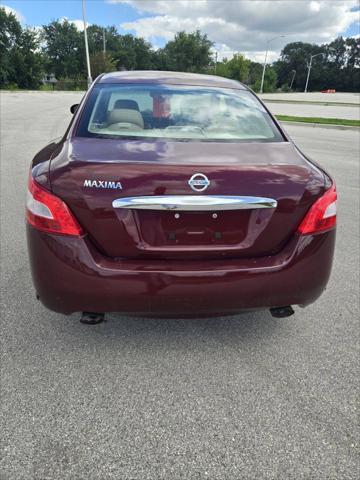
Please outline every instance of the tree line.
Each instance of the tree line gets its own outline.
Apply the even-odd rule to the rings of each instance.
[[[136,37],[130,34],[120,35],[115,26],[102,27],[98,25],[92,25],[87,28],[92,74],[93,78],[103,72],[118,70],[166,70],[214,74],[241,81],[258,92],[260,87],[263,65],[245,58],[241,53],[237,53],[230,59],[217,60],[213,50],[214,44],[206,35],[198,31],[192,33],[180,32],[162,48],[156,50],[145,39]],[[46,88],[43,84],[44,76],[51,75],[57,80],[57,88],[61,89],[86,88],[86,71],[84,34],[78,30],[74,24],[66,20],[55,20],[39,29],[23,27],[14,15],[0,8],[0,87],[29,89]],[[335,89],[342,91],[359,91],[360,79],[360,39],[339,37],[329,44],[319,45],[301,42],[291,42],[283,48],[279,60],[267,66],[264,81],[264,93],[279,89],[286,91],[304,89],[310,56],[314,54],[309,90]]]

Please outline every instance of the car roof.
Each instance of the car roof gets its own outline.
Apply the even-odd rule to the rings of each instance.
[[[245,90],[248,88],[241,83],[233,80],[218,76],[190,73],[166,71],[119,71],[104,74],[97,79],[97,83],[116,83],[131,83],[162,84],[185,85],[204,86]]]

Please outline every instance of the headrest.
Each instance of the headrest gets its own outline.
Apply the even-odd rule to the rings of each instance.
[[[141,113],[135,110],[131,109],[120,108],[116,108],[109,112],[108,123],[109,125],[117,123],[130,123],[138,126],[143,129],[144,127],[144,122]]]
[[[128,99],[120,99],[116,101],[113,108],[116,109],[130,109],[140,111],[138,104],[136,101]]]

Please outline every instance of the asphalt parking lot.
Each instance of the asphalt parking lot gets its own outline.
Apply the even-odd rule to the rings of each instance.
[[[132,318],[109,314],[107,322],[96,326],[83,326],[77,314],[67,317],[48,311],[36,300],[30,276],[25,240],[24,203],[28,169],[31,158],[47,141],[62,134],[70,118],[69,106],[80,98],[78,93],[6,93],[1,96],[1,404],[1,479],[122,480],[223,479],[259,480],[266,479],[359,479],[359,453],[357,421],[359,338],[359,177],[360,129],[344,130],[287,125],[286,128],[304,151],[328,169],[336,179],[340,199],[337,246],[333,273],[326,292],[315,304],[287,319],[273,319],[267,311],[224,318],[181,320]]]

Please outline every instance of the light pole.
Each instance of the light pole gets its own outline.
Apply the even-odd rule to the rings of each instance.
[[[263,93],[263,89],[265,73],[266,68],[268,51],[268,47],[269,43],[276,39],[285,37],[285,35],[282,35],[271,38],[266,43],[267,46],[266,49],[265,59],[263,69],[261,83],[260,89],[260,93]]]
[[[292,78],[290,85],[290,89],[291,91],[292,87],[296,74],[296,70],[292,70],[293,75]]]
[[[92,82],[91,69],[90,65],[89,50],[88,46],[87,29],[86,21],[85,6],[85,0],[82,0],[82,9],[83,17],[84,29],[85,49],[86,53],[87,71],[88,75],[87,80],[88,88],[91,86]]]
[[[324,55],[324,53],[317,53],[319,54],[311,55],[310,57],[310,61],[308,65],[308,70],[306,82],[305,86],[304,93],[307,93],[307,90],[309,81],[310,73],[312,65],[312,59],[320,55]]]

